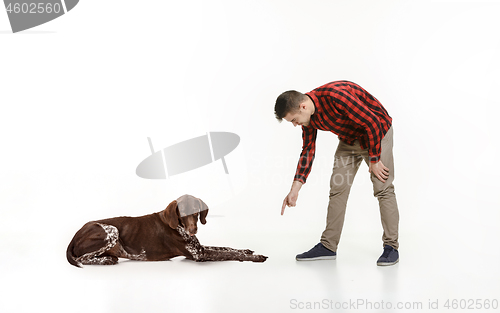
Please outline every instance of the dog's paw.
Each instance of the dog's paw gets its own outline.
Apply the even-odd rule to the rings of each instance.
[[[118,262],[118,258],[114,256],[106,256],[99,258],[98,264],[105,265],[116,265]]]
[[[264,262],[266,261],[268,257],[267,256],[259,255],[254,255],[255,258],[251,261],[256,262]]]

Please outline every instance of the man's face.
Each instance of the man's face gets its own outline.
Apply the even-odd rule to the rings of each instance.
[[[284,118],[286,121],[291,122],[294,126],[294,127],[298,125],[301,126],[309,126],[311,116],[303,106],[301,105],[299,110],[297,111],[288,113]]]

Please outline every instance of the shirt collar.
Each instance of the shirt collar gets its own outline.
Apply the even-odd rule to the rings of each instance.
[[[313,102],[313,105],[314,103],[316,110],[318,107],[319,101],[316,95],[311,91],[311,92],[306,93],[306,95],[310,97]]]
[[[319,101],[316,95],[312,92],[309,92],[305,94],[308,96],[309,96],[312,101],[315,108],[315,112],[311,115],[311,120],[310,125],[316,128],[318,124],[319,120],[319,116],[321,113],[321,108],[319,105]]]

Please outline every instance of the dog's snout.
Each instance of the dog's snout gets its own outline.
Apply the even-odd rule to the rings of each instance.
[[[190,236],[194,236],[197,232],[197,227],[195,226],[190,226],[192,227],[188,227],[188,229],[187,229]]]

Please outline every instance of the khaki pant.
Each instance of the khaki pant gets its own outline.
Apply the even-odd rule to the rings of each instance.
[[[343,226],[347,202],[350,190],[355,176],[363,159],[368,164],[369,160],[368,149],[361,149],[358,140],[351,146],[341,141],[340,142],[335,154],[335,159],[333,171],[330,183],[330,198],[328,208],[326,228],[322,235],[321,240],[322,244],[327,248],[333,251],[337,251],[337,246],[340,239]],[[398,235],[399,213],[395,195],[393,182],[394,178],[393,143],[393,131],[392,126],[381,141],[381,160],[384,165],[389,168],[389,176],[384,184],[372,174],[371,179],[373,184],[374,196],[378,198],[382,224],[383,228],[383,244],[398,249]]]

